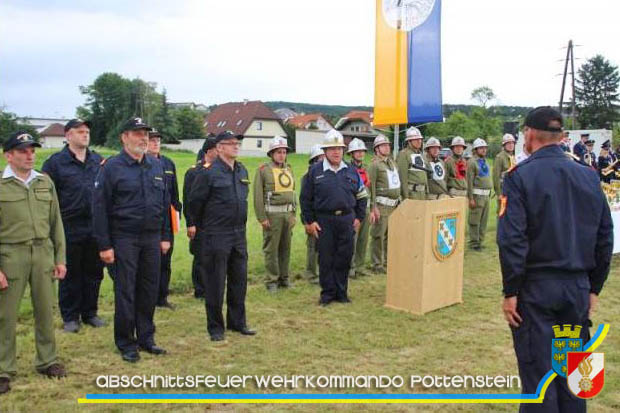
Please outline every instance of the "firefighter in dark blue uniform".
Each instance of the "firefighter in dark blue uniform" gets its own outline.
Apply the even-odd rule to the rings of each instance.
[[[615,173],[614,173],[617,168],[616,160],[611,151],[611,143],[609,139],[602,144],[600,153],[598,158],[597,165],[599,176],[601,181],[610,184],[611,180],[615,178]]]
[[[582,326],[581,335],[584,345],[589,338],[589,320],[609,271],[613,242],[613,227],[608,204],[601,190],[596,172],[567,158],[557,144],[562,134],[562,118],[558,112],[548,107],[535,108],[526,117],[524,130],[525,148],[531,156],[508,172],[504,180],[497,234],[503,281],[503,313],[511,328],[524,393],[534,394],[542,377],[552,368],[551,344],[554,337],[552,326],[568,324]],[[547,389],[543,404],[523,404],[520,411],[561,412],[574,412],[585,411],[585,401],[574,397],[567,388],[566,379],[558,376]]]
[[[139,118],[132,118],[124,126],[121,136],[123,148],[119,154],[108,159],[102,167],[96,179],[93,197],[93,225],[101,259],[105,264],[114,266],[115,313],[114,320],[115,343],[125,361],[135,362],[140,359],[138,349],[157,355],[167,353],[164,349],[156,345],[154,339],[155,328],[153,318],[159,287],[161,253],[167,253],[170,247],[169,198],[164,180],[164,172],[159,160],[146,154],[150,128]]]
[[[354,233],[359,230],[360,223],[364,220],[368,195],[361,177],[354,168],[342,161],[345,146],[343,137],[337,130],[331,130],[326,133],[322,146],[326,159],[311,166],[300,196],[302,214],[307,233],[317,238],[317,245],[319,260],[319,278],[321,289],[319,304],[325,306],[332,302],[351,303],[347,292],[348,286],[348,276],[353,253]]]
[[[57,191],[67,244],[67,273],[65,278],[60,281],[58,294],[60,310],[64,325],[64,332],[79,332],[81,322],[96,327],[103,327],[105,323],[97,314],[100,285],[103,278],[103,264],[99,258],[97,245],[93,235],[91,210],[93,186],[103,158],[88,148],[90,140],[90,122],[72,118],[65,126],[65,136],[68,143],[63,149],[46,160],[42,167],[42,171],[48,174],[54,182]]]
[[[200,299],[204,299],[205,293],[205,289],[203,283],[203,277],[201,274],[201,267],[199,263],[200,253],[200,241],[199,236],[201,232],[197,229],[198,222],[194,222],[188,207],[189,197],[194,180],[201,170],[211,165],[217,156],[216,149],[215,137],[208,137],[205,141],[200,151],[203,155],[196,164],[191,166],[187,171],[184,178],[183,193],[183,203],[186,207],[183,211],[186,221],[187,231],[187,235],[190,240],[189,245],[190,252],[193,256],[192,267],[192,281],[194,289],[194,297]]]
[[[161,154],[161,133],[154,129],[149,133],[148,155],[158,158],[164,171],[164,180],[169,197],[169,201],[172,208],[169,212],[171,223],[173,218],[172,214],[182,214],[182,205],[179,199],[179,193],[175,163],[169,158]],[[174,242],[174,232],[172,235],[170,248],[167,253],[163,254],[161,258],[161,272],[158,297],[157,306],[174,310],[175,306],[168,301],[170,279],[171,277],[171,265]]]
[[[584,155],[586,154],[587,150],[586,143],[589,139],[589,134],[587,133],[582,133],[580,137],[580,141],[576,143],[573,147],[573,154],[579,158],[583,163],[584,160]]]
[[[207,329],[212,341],[220,341],[224,339],[225,328],[246,335],[255,335],[255,331],[247,328],[245,302],[247,286],[247,247],[246,230],[249,184],[247,169],[237,159],[242,137],[226,131],[216,137],[218,157],[211,165],[201,170],[194,179],[189,197],[190,214],[200,231],[201,252],[200,261],[204,276],[205,302],[207,317]],[[227,314],[225,323],[222,313],[225,289],[226,291]]]

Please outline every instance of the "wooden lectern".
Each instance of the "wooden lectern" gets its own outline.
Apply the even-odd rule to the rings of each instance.
[[[418,315],[450,305],[462,302],[463,268],[465,241],[466,203],[467,199],[463,197],[456,197],[430,201],[405,200],[389,217],[386,307],[407,311]]]

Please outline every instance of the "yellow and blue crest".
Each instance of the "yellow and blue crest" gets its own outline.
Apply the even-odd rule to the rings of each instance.
[[[443,214],[434,217],[434,221],[432,237],[433,241],[433,252],[436,258],[441,261],[445,260],[453,254],[457,246],[457,229],[459,216],[458,213],[451,213],[449,214]]]
[[[555,338],[552,339],[551,348],[552,368],[558,375],[565,378],[567,375],[567,352],[577,352],[582,351],[582,339],[579,338],[582,327],[577,325],[573,326],[569,324],[562,325],[564,326],[555,325],[552,327],[554,332]]]

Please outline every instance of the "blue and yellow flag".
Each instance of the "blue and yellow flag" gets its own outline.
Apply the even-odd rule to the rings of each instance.
[[[441,0],[377,0],[376,17],[375,101],[374,110],[374,125],[380,125],[434,122],[443,120],[442,109],[441,74]]]

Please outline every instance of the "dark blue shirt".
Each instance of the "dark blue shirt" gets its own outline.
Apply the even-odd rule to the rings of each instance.
[[[119,154],[111,157],[104,163],[95,181],[93,199],[93,225],[95,237],[98,243],[100,251],[112,248],[111,238],[132,235],[139,235],[146,232],[161,233],[162,240],[171,240],[169,212],[169,198],[164,180],[164,172],[159,160],[146,154],[140,162],[130,157],[123,149]]]
[[[183,192],[183,203],[186,207],[183,211],[186,221],[186,226],[189,227],[196,225],[189,211],[189,197],[194,180],[197,175],[202,169],[208,165],[206,162],[201,160],[187,170],[184,177]]]
[[[233,169],[218,157],[212,164],[197,171],[189,196],[189,208],[192,222],[202,231],[207,234],[230,233],[245,231],[247,219],[249,184],[247,169],[239,162],[235,161]]]
[[[92,236],[92,219],[91,208],[94,184],[95,179],[100,169],[100,165],[103,159],[100,155],[87,149],[85,161],[80,161],[67,145],[61,151],[54,154],[45,161],[42,167],[42,171],[50,176],[56,187],[67,242],[83,242]]]
[[[608,204],[601,189],[597,173],[567,158],[558,145],[550,145],[538,150],[505,176],[503,184],[503,194],[506,207],[498,222],[497,238],[505,295],[517,295],[521,286],[529,277],[569,278],[584,275],[589,277],[592,292],[599,294],[608,275],[613,247],[613,225]]]
[[[170,203],[180,215],[182,211],[182,205],[179,199],[178,180],[177,182],[176,168],[174,162],[169,158],[161,154],[156,158],[159,159],[163,168],[164,172],[164,179],[170,200]]]
[[[301,189],[300,200],[302,215],[302,222],[309,223],[317,221],[317,214],[332,214],[336,211],[343,211],[343,213],[354,212],[356,218],[361,221],[365,218],[367,198],[365,187],[360,176],[350,164],[336,172],[330,169],[324,170],[324,162],[318,162],[310,167]]]

